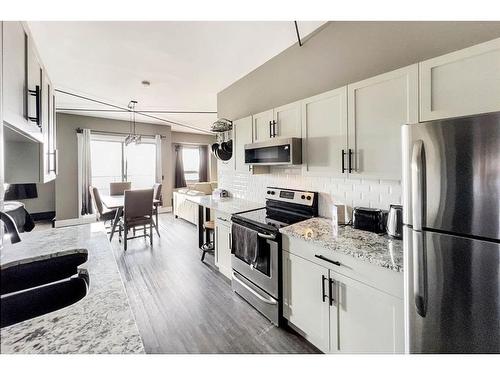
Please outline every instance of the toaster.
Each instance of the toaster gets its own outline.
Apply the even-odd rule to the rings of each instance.
[[[387,211],[380,209],[360,207],[356,207],[353,209],[352,220],[352,224],[355,229],[365,230],[376,233],[382,233],[386,231]]]

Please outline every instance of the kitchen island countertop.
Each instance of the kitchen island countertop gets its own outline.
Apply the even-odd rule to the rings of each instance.
[[[97,223],[63,228],[44,230],[21,234],[22,242],[15,244],[5,244],[0,254],[0,262],[3,268],[30,260],[46,259],[53,256],[83,249],[88,250],[88,261],[78,267],[88,271],[90,282],[88,294],[82,299],[74,304],[59,310],[0,329],[1,353],[144,353],[144,347],[135,322],[113,253],[102,224]]]
[[[331,219],[321,218],[317,217],[294,224],[280,229],[281,233],[290,237],[304,240],[333,251],[339,252],[353,257],[397,272],[403,272],[403,244],[401,240],[392,239],[385,235],[380,235],[371,232],[355,229],[350,226],[339,226],[338,232],[338,236],[334,239]]]

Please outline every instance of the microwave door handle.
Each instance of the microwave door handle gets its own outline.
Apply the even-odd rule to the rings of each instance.
[[[427,305],[427,277],[426,256],[424,235],[422,231],[423,224],[425,197],[425,155],[424,144],[422,140],[416,140],[413,145],[411,163],[411,192],[412,214],[412,221],[413,229],[412,233],[413,269],[413,289],[415,305],[418,314],[422,317],[426,317]]]

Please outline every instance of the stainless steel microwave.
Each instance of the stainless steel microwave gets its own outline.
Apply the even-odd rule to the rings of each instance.
[[[302,164],[302,138],[275,138],[268,140],[244,145],[245,157],[245,164],[252,165],[298,165]]]

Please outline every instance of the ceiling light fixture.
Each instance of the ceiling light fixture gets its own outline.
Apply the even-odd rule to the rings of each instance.
[[[127,107],[129,108],[130,112],[130,122],[129,133],[125,139],[125,145],[127,146],[132,143],[139,144],[141,141],[141,136],[136,133],[135,109],[135,107],[138,102],[134,100],[131,100],[128,105]]]

